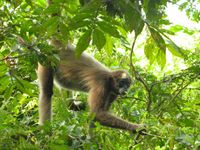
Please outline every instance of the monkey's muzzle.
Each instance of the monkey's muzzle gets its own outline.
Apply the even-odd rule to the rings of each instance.
[[[128,88],[129,87],[122,87],[124,88],[119,88],[119,95],[123,95],[122,96],[127,94]]]

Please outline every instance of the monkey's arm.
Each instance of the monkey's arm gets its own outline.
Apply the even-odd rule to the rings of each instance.
[[[89,104],[91,113],[95,115],[95,120],[99,122],[100,122],[100,124],[110,127],[115,128],[127,130],[134,132],[136,132],[137,128],[143,127],[141,126],[143,125],[135,124],[131,123],[115,116],[111,114],[106,110],[108,109],[104,107],[105,105],[105,101],[103,101],[102,96],[105,95],[105,92],[101,91],[100,92],[97,88],[96,90],[90,91],[89,96]]]
[[[101,112],[94,112],[96,113],[95,118],[95,119],[101,123],[99,124],[103,124],[102,125],[114,128],[122,129],[127,130],[134,132],[136,132],[137,128],[141,127],[139,126],[141,125],[131,123],[115,116],[109,113],[110,112],[103,111],[99,111]]]

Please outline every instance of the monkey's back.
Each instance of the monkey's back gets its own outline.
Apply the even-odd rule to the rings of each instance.
[[[55,79],[57,83],[63,87],[68,89],[87,92],[91,87],[98,83],[100,83],[98,84],[105,83],[104,79],[105,81],[110,75],[111,70],[106,67],[88,54],[84,52],[83,52],[79,58],[75,56],[75,48],[70,45],[68,45],[66,49],[61,51],[60,54],[60,63],[55,73]]]

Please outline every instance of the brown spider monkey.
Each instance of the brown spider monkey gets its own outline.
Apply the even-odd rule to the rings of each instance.
[[[84,51],[79,58],[76,57],[75,52],[75,48],[69,44],[64,48],[60,52],[60,62],[58,66],[55,70],[44,66],[40,64],[38,66],[38,76],[40,88],[39,105],[39,124],[44,124],[44,122],[51,119],[51,98],[53,94],[53,80],[55,80],[61,87],[66,88],[71,90],[87,92],[88,94],[88,102],[90,109],[90,114],[94,114],[95,120],[99,122],[103,125],[115,128],[123,129],[135,132],[143,126],[139,124],[134,124],[119,118],[109,113],[108,111],[112,103],[116,100],[117,96],[125,94],[129,87],[131,83],[131,79],[129,75],[126,71],[121,70],[113,71],[106,67],[95,59],[89,55]],[[54,41],[54,46],[60,49],[60,44],[58,41]]]

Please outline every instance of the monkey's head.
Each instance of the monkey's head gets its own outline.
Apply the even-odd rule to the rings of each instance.
[[[114,70],[113,75],[115,82],[114,80],[115,84],[115,88],[116,92],[120,95],[125,95],[131,84],[131,78],[129,74],[125,71],[119,70],[120,71],[115,71]]]

